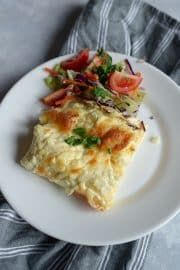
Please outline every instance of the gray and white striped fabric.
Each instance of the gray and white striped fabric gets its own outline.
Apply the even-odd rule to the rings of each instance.
[[[73,53],[85,47],[92,49],[103,47],[107,50],[123,53],[145,59],[162,70],[169,75],[178,83],[180,83],[180,23],[152,7],[138,0],[91,0],[86,7],[76,23],[70,34],[69,38],[61,50],[60,54]],[[145,259],[149,244],[153,239],[152,235],[148,235],[136,241],[121,245],[94,247],[76,245],[57,240],[47,236],[33,228],[16,213],[8,204],[2,195],[0,195],[0,270],[25,270],[29,269],[36,270],[86,270],[90,269],[105,270],[114,270],[118,269],[135,270],[146,269]]]

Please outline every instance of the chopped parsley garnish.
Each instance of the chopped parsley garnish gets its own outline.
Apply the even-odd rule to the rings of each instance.
[[[72,146],[80,145],[80,144],[84,145],[85,148],[89,148],[96,145],[101,143],[101,142],[100,138],[95,136],[91,136],[87,135],[85,128],[79,127],[75,129],[74,128],[73,133],[77,135],[75,136],[76,135],[71,136],[66,139],[65,140],[66,143]]]
[[[73,133],[80,136],[81,137],[85,137],[86,135],[86,130],[84,128],[80,127],[76,128],[73,130]]]
[[[89,148],[96,145],[101,143],[101,141],[99,137],[93,136],[86,136],[88,137],[84,138],[83,142],[82,142],[85,147],[88,148]]]
[[[110,148],[108,148],[107,151],[109,154],[112,154],[112,149]]]
[[[79,137],[73,136],[71,136],[66,139],[65,140],[66,143],[72,146],[80,145],[82,143],[83,139]]]

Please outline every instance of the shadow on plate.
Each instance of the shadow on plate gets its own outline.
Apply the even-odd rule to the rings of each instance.
[[[16,143],[17,147],[16,151],[15,158],[16,163],[20,164],[20,161],[23,157],[27,151],[32,141],[33,135],[33,129],[35,125],[36,123],[37,125],[37,120],[31,119],[30,121],[24,124],[26,128],[27,131],[24,133],[19,134],[16,139],[17,141]]]

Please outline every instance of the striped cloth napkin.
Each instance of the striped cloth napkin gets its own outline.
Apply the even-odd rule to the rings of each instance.
[[[180,23],[163,13],[145,3],[138,0],[91,0],[85,8],[71,32],[67,41],[63,46],[60,54],[74,53],[82,48],[87,47],[91,49],[96,49],[102,47],[108,50],[123,53],[145,59],[162,70],[170,76],[178,83],[180,83]],[[33,228],[16,213],[8,204],[2,195],[0,195],[0,270],[25,270],[29,269],[34,270],[95,270],[113,270],[120,269],[132,270],[147,269],[146,260],[145,260],[149,244],[153,239],[152,235],[148,235],[136,241],[120,245],[95,247],[76,245],[54,239],[49,237]]]

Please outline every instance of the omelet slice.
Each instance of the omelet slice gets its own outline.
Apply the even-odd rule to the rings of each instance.
[[[60,108],[55,108],[43,112],[39,119],[39,123],[34,128],[34,134],[32,143],[28,151],[21,161],[21,165],[28,170],[38,175],[45,177],[51,181],[64,188],[65,192],[70,195],[73,194],[84,198],[90,206],[98,210],[106,210],[110,208],[114,201],[116,192],[125,168],[136,150],[144,135],[144,129],[142,123],[136,119],[126,119],[119,113],[113,110],[108,109],[93,102],[83,102],[77,101]],[[88,138],[97,138],[89,141],[92,143],[88,144]],[[78,129],[82,134],[74,134]],[[82,138],[83,134],[86,133],[86,137]]]

